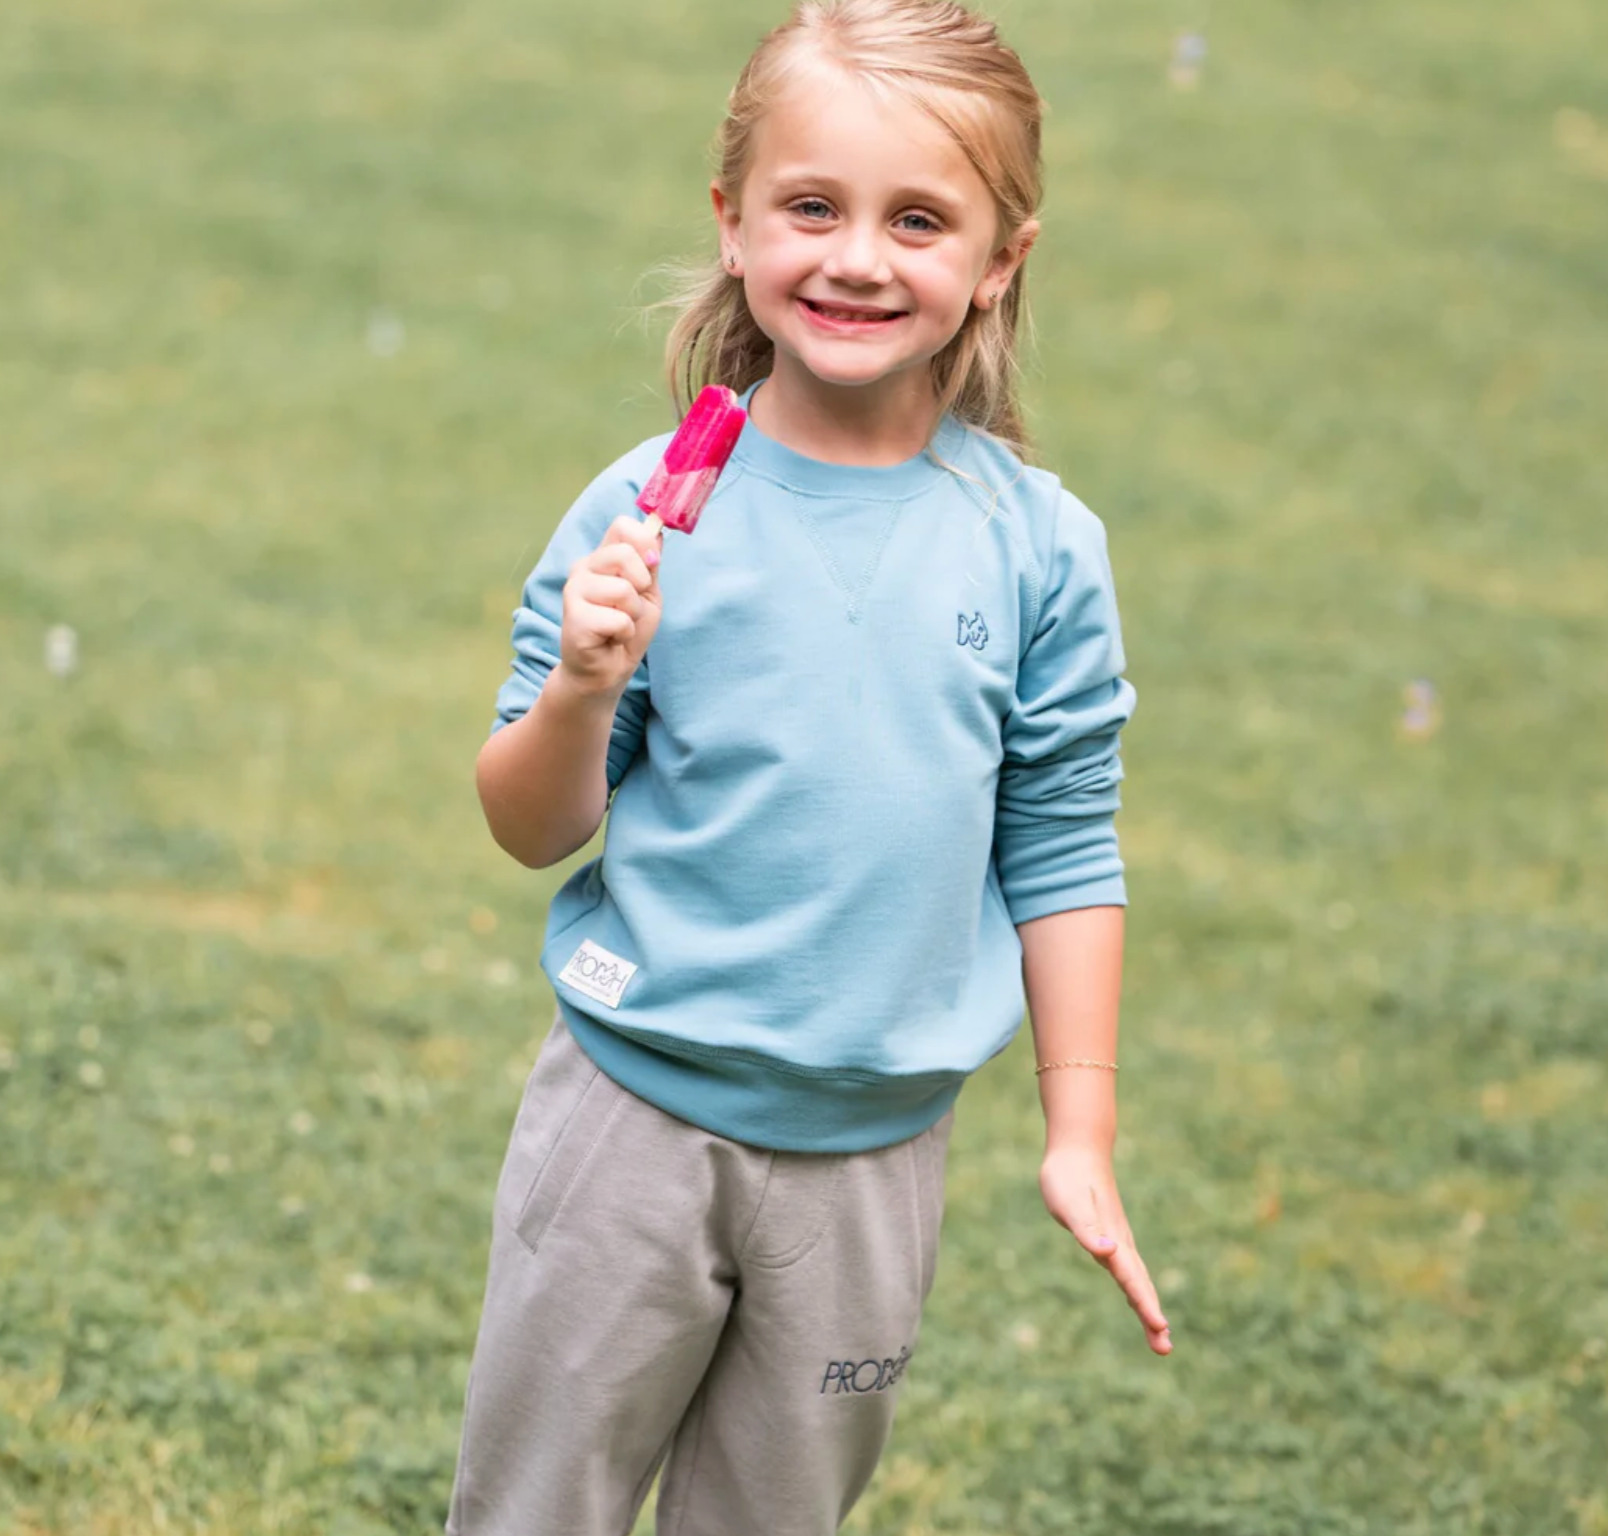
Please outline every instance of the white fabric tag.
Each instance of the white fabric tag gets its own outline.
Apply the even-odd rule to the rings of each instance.
[[[623,991],[638,969],[637,965],[613,954],[590,940],[585,939],[560,972],[558,979],[578,991],[611,1008],[618,1008]]]

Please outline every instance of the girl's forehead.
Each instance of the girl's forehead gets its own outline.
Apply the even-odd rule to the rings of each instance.
[[[870,183],[888,179],[943,183],[954,195],[992,199],[985,183],[954,136],[919,104],[893,89],[880,89],[841,69],[816,67],[802,73],[779,93],[756,122],[749,173],[770,177],[814,173]]]

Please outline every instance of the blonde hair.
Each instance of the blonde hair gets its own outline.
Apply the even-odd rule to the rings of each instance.
[[[917,106],[948,131],[987,184],[996,204],[1001,244],[1035,216],[1042,193],[1040,153],[1042,103],[1018,55],[1001,41],[993,23],[950,0],[800,0],[791,18],[762,40],[735,83],[716,142],[718,187],[735,207],[751,163],[754,128],[788,84],[813,60],[825,59],[878,92],[891,92]],[[681,289],[668,303],[680,312],[667,340],[666,363],[679,413],[707,383],[721,383],[741,392],[770,373],[774,348],[749,311],[741,281],[726,272],[716,260],[684,271]],[[1019,269],[997,304],[970,310],[958,333],[929,364],[940,409],[1022,450],[1027,442],[1018,399],[1018,330],[1026,325],[1025,271]]]

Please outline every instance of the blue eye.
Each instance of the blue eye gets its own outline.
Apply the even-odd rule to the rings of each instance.
[[[901,228],[913,233],[937,233],[940,227],[934,219],[924,213],[910,212],[901,215],[897,222]]]
[[[830,205],[824,199],[814,198],[804,198],[792,204],[793,211],[810,220],[829,218],[832,212]]]

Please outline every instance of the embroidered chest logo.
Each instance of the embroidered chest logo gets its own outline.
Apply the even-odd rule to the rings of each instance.
[[[985,648],[989,638],[989,632],[980,611],[976,611],[970,618],[962,613],[957,614],[957,645],[968,646],[980,652]]]

